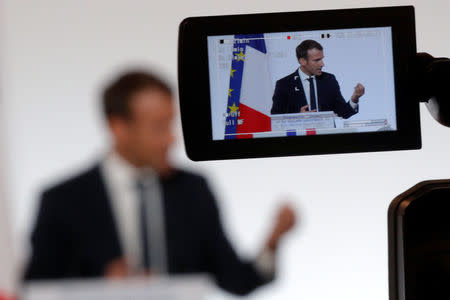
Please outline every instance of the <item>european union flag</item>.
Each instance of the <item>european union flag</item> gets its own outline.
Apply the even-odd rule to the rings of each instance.
[[[240,114],[239,110],[240,102],[240,98],[244,66],[245,61],[246,49],[249,46],[264,53],[267,52],[263,34],[245,34],[243,35],[235,35],[235,39],[233,47],[232,63],[230,73],[230,80],[228,92],[228,100],[225,131],[225,139],[235,139],[238,125],[238,118]]]

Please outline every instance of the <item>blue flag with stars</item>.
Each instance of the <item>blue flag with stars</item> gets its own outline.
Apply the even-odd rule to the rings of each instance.
[[[225,128],[225,139],[235,139],[236,137],[238,123],[240,98],[246,51],[246,47],[249,46],[264,53],[267,52],[263,34],[245,34],[233,36],[235,39],[233,47],[233,51],[230,75],[230,80],[228,92],[228,101]]]

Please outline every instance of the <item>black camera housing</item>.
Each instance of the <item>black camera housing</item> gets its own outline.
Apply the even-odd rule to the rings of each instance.
[[[433,180],[419,183],[394,199],[391,203],[388,213],[389,259],[389,278],[390,300],[414,300],[437,299],[450,299],[450,290],[448,284],[450,280],[450,220],[449,216],[450,206],[450,180]]]
[[[182,21],[179,28],[178,73],[180,107],[185,147],[188,157],[194,161],[245,158],[360,152],[417,149],[421,148],[419,109],[419,98],[414,87],[416,66],[416,45],[414,8],[410,6],[396,7],[334,10],[219,16],[197,17],[188,18]],[[396,130],[389,131],[315,135],[243,139],[214,140],[212,131],[211,100],[211,84],[209,74],[207,40],[208,36],[220,35],[319,30],[330,30],[348,28],[368,28],[388,26],[392,29],[392,48],[395,89],[395,105],[397,126]]]

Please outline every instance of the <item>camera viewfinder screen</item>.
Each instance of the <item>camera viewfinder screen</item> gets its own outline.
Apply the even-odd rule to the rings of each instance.
[[[212,140],[241,139],[334,134],[350,134],[354,133],[397,130],[394,74],[391,27],[373,27],[348,29],[288,32],[214,36],[207,36],[211,108],[212,130]]]

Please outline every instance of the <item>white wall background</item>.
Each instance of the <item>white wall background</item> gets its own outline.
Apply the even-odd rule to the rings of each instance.
[[[414,4],[416,9],[418,51],[427,51],[436,56],[450,56],[449,19],[450,4],[449,0],[419,1],[366,0],[318,1],[271,0],[249,1],[230,0],[226,1],[191,0],[183,1],[42,0],[38,1],[4,0],[4,33],[2,43],[4,58],[1,72],[5,74],[3,82],[3,110],[6,136],[1,143],[6,152],[2,169],[5,173],[12,215],[18,268],[23,257],[28,231],[33,222],[38,192],[45,186],[89,164],[105,150],[108,138],[105,134],[97,103],[98,92],[107,78],[125,66],[134,65],[158,68],[175,86],[178,23],[187,16],[381,6],[387,5]],[[200,170],[207,175],[219,199],[226,229],[241,255],[255,255],[263,242],[275,209],[283,197],[290,197],[301,216],[300,224],[280,249],[278,278],[275,283],[253,294],[249,299],[388,299],[387,238],[387,207],[394,197],[421,180],[450,177],[449,143],[450,130],[439,126],[421,106],[423,150],[414,151],[279,158],[193,163],[186,159],[180,138],[173,155],[181,165]],[[228,299],[228,295],[217,292],[215,299]]]

